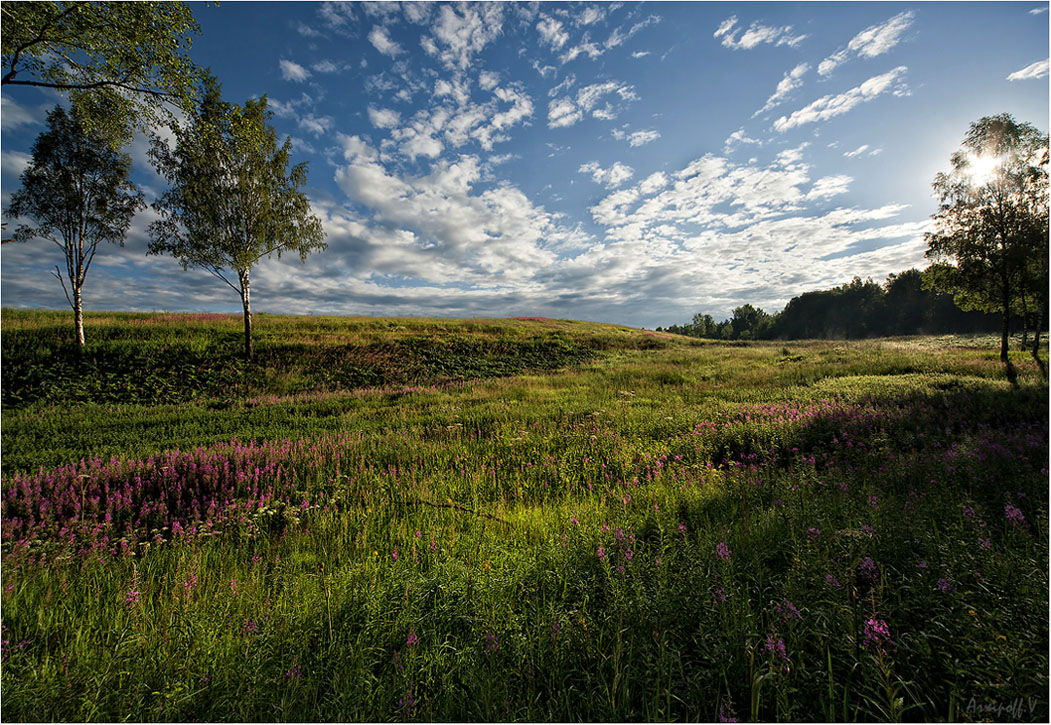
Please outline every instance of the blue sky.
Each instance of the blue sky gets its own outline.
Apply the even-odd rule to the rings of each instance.
[[[194,41],[192,57],[217,75],[230,102],[267,94],[279,135],[293,137],[296,161],[310,161],[308,195],[327,232],[329,248],[300,264],[299,257],[264,260],[253,273],[253,309],[272,313],[486,317],[541,315],[652,327],[689,320],[698,311],[721,319],[746,302],[774,312],[801,292],[924,266],[923,231],[936,205],[929,186],[975,119],[1003,112],[1048,131],[1048,3],[404,3],[223,2],[219,7],[190,3],[203,31]],[[172,259],[145,256],[150,210],[138,215],[124,247],[101,247],[85,286],[85,306],[97,310],[237,311],[238,296],[203,270],[184,270]],[[48,271],[62,259],[56,246],[41,241],[3,246],[0,294],[4,307],[66,308],[62,289]],[[2,195],[5,208],[56,94],[21,88],[2,92]],[[135,177],[149,200],[164,190],[138,138],[129,150],[135,161]]]

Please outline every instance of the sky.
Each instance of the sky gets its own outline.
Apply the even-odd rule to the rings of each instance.
[[[930,183],[959,147],[970,124],[983,116],[1005,113],[1049,131],[1049,15],[1047,2],[777,3],[344,3],[224,2],[219,6],[190,3],[203,32],[194,38],[191,57],[219,77],[225,100],[240,103],[266,94],[277,133],[293,141],[293,162],[310,162],[306,192],[327,234],[327,249],[300,261],[297,255],[262,260],[252,271],[253,311],[280,314],[469,317],[539,316],[608,322],[650,328],[689,321],[698,312],[723,320],[745,302],[772,313],[803,292],[925,267],[923,233],[937,205]],[[185,270],[172,258],[146,255],[153,209],[138,213],[124,245],[100,247],[83,289],[86,310],[239,312],[239,296],[202,269]],[[49,271],[62,262],[61,249],[48,241],[4,244],[0,256],[0,301],[4,307],[67,309],[61,286]],[[55,92],[22,87],[2,90],[2,202],[5,210],[49,109],[63,99]],[[166,189],[148,164],[146,138],[137,138],[127,150],[134,160],[133,178],[150,202]]]

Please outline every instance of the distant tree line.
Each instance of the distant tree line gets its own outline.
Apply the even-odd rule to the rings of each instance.
[[[888,336],[981,332],[988,333],[999,332],[1001,320],[998,314],[962,310],[954,302],[953,295],[924,288],[923,273],[915,268],[889,276],[883,285],[856,277],[851,282],[831,289],[807,292],[791,299],[782,311],[772,314],[748,304],[735,308],[731,318],[718,322],[709,314],[696,314],[691,323],[656,329],[693,337],[727,340],[775,339],[854,339]]]

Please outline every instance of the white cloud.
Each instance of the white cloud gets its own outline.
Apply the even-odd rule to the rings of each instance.
[[[42,123],[46,118],[47,113],[51,107],[47,105],[41,105],[34,109],[27,108],[19,104],[7,96],[0,96],[0,130],[9,131],[24,125],[33,125]]]
[[[480,161],[474,156],[461,156],[457,161],[437,161],[426,175],[405,177],[394,175],[376,161],[377,153],[357,139],[345,165],[337,169],[336,180],[351,202],[368,208],[368,222],[358,221],[343,211],[335,221],[339,227],[336,239],[329,238],[330,247],[344,239],[358,246],[368,261],[367,268],[379,274],[397,274],[439,284],[454,282],[498,286],[531,284],[531,277],[554,262],[555,255],[544,247],[548,240],[562,240],[566,234],[546,211],[532,204],[522,192],[506,183],[476,194],[473,187],[482,179]]]
[[[424,39],[423,47],[429,54],[436,55],[449,70],[465,70],[470,64],[474,55],[499,36],[502,31],[504,5],[500,3],[484,3],[480,5],[459,4],[455,6],[445,5],[440,6],[439,17],[431,29],[433,36]]]
[[[584,115],[589,113],[593,117],[603,120],[614,120],[624,104],[638,99],[633,86],[611,81],[593,84],[580,88],[575,99],[564,97],[550,102],[548,109],[548,127],[554,128],[572,125],[583,119]],[[607,100],[611,96],[616,96],[619,100],[614,104]],[[597,105],[603,100],[607,101],[601,106]]]
[[[790,93],[803,85],[802,77],[808,71],[810,66],[805,62],[798,65],[790,71],[786,72],[776,88],[774,93],[769,97],[764,106],[753,114],[753,118],[775,107],[785,100]]]
[[[19,177],[31,162],[32,158],[29,154],[23,152],[3,150],[0,154],[0,168],[4,173]]]
[[[368,36],[368,40],[379,52],[392,58],[396,57],[404,51],[401,46],[390,38],[385,27],[377,25],[373,27]]]
[[[371,106],[368,109],[368,115],[371,122],[376,128],[394,128],[400,123],[400,114],[394,110],[386,109],[377,109]]]
[[[1007,76],[1007,80],[1012,81],[1030,79],[1038,79],[1047,76],[1049,71],[1049,60],[1045,60],[1036,62]]]
[[[899,93],[904,92],[899,80],[908,68],[904,66],[900,66],[884,74],[872,77],[860,85],[838,95],[827,95],[794,112],[788,117],[782,116],[774,122],[774,129],[781,132],[804,124],[826,120],[850,111],[859,104],[871,100],[889,90]]]
[[[334,73],[340,71],[340,66],[327,58],[312,65],[311,67],[314,72],[321,73]]]
[[[279,62],[281,73],[284,80],[296,82],[303,82],[311,75],[310,71],[295,62],[281,58]]]
[[[317,136],[324,134],[333,127],[333,118],[326,116],[319,117],[311,113],[299,119],[298,123],[299,127]]]
[[[775,27],[763,25],[757,21],[752,23],[738,38],[741,29],[736,27],[738,20],[736,16],[732,16],[720,24],[713,37],[722,38],[721,42],[723,46],[736,50],[745,49],[751,49],[763,43],[772,43],[776,45],[788,45],[795,48],[807,35],[792,35],[792,26]]]
[[[760,140],[748,137],[743,127],[730,135],[724,142],[724,153],[729,153],[736,144],[752,144],[763,145]]]
[[[1035,8],[1029,11],[1029,14],[1036,15],[1043,13],[1048,11],[1048,6],[1044,6]]]
[[[638,190],[641,195],[647,196],[665,187],[668,183],[668,177],[662,172],[655,172],[642,181],[638,186]]]
[[[628,140],[630,147],[635,147],[647,144],[661,137],[661,134],[655,130],[640,130],[629,134],[619,129],[615,129],[611,134],[618,140]]]
[[[834,175],[821,178],[816,181],[806,196],[807,200],[822,199],[826,199],[836,195],[844,194],[849,191],[849,186],[853,181],[852,177],[844,175]]]
[[[569,40],[569,35],[564,30],[561,22],[547,15],[542,14],[537,25],[537,29],[541,37],[541,42],[556,50],[562,48]]]
[[[578,109],[572,100],[567,98],[560,98],[550,102],[548,108],[548,124],[549,128],[556,128],[570,126],[580,121],[583,117],[582,111]]]
[[[481,71],[479,74],[479,86],[482,90],[489,91],[493,90],[499,83],[500,78],[498,73],[487,71]]]
[[[634,170],[630,167],[619,162],[615,162],[610,168],[604,169],[596,162],[589,162],[580,166],[578,170],[581,173],[586,173],[590,174],[595,182],[603,184],[608,188],[614,188],[619,186],[634,175]]]
[[[632,58],[637,59],[644,57],[652,53],[649,51],[636,51],[632,53]]]
[[[883,54],[897,45],[905,31],[911,26],[914,16],[912,10],[897,14],[884,23],[871,26],[854,36],[847,46],[822,61],[818,67],[818,73],[823,76],[831,74],[836,67],[853,56],[857,56],[870,58]]]
[[[870,156],[874,156],[881,153],[883,149],[871,149],[868,144],[863,144],[852,151],[844,152],[843,156],[847,158],[854,158],[863,154]]]

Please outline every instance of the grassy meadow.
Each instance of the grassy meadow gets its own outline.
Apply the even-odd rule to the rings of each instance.
[[[852,342],[720,343],[603,324],[541,319],[476,320],[256,317],[256,362],[241,361],[239,315],[87,314],[85,355],[71,348],[71,313],[2,311],[2,712],[4,720],[265,721],[1010,720],[1046,722],[1048,715],[1048,385],[1024,352],[1005,371],[994,337],[905,338]]]

